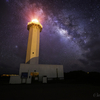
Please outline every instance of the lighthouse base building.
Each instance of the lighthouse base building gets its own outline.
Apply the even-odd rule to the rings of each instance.
[[[64,78],[63,67],[63,65],[50,65],[42,64],[38,64],[39,56],[39,45],[40,37],[40,33],[42,29],[42,25],[36,20],[32,20],[34,21],[28,23],[27,28],[29,30],[29,34],[27,48],[26,59],[25,64],[20,64],[19,75],[17,76],[10,76],[10,80],[9,83],[12,84],[18,84],[25,83],[29,84],[33,82],[33,83],[37,81],[37,82],[39,81],[44,83],[48,83],[46,82],[50,80],[56,79],[60,80]]]
[[[30,64],[20,64],[19,76],[11,76],[10,78],[10,82],[8,83],[13,84],[19,84],[24,83],[29,84],[33,82],[33,83],[37,81],[45,83],[47,83],[47,81],[56,79],[61,80],[64,78],[63,67],[63,65],[50,65],[40,64],[36,65]]]

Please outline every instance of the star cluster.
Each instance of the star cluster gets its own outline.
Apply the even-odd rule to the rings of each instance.
[[[64,66],[64,71],[67,72],[74,70],[95,71],[99,71],[100,73],[100,52],[99,54],[100,48],[100,1],[98,0],[49,0],[51,1],[45,0],[1,0],[0,7],[0,60],[0,73],[8,73],[13,72],[18,73],[19,67],[20,67],[20,63],[24,63],[25,61],[28,37],[27,23],[31,21],[33,18],[37,18],[43,26],[43,30],[40,34],[40,52],[39,63],[42,64],[63,64]]]

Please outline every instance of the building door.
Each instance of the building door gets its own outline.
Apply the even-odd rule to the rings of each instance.
[[[39,72],[31,72],[31,74],[30,74],[32,78],[32,79],[31,83],[35,83],[39,81]]]

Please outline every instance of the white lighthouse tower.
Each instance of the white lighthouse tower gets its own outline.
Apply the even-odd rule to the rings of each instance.
[[[37,19],[36,19],[32,20],[32,21],[28,23],[27,28],[29,30],[29,34],[27,48],[26,60],[25,63],[28,64],[26,63],[31,64],[38,64],[39,58],[39,47],[40,37],[40,33],[42,29],[42,26]]]
[[[39,62],[39,48],[40,36],[40,32],[41,32],[43,27],[42,26],[39,22],[39,21],[35,19],[33,20],[32,21],[28,23],[27,28],[29,30],[29,34],[27,47],[26,58],[25,64],[20,64],[19,73],[19,75],[17,76],[11,76],[10,79],[9,83],[12,84],[19,84],[24,83],[29,84],[33,82],[35,82],[35,80],[39,81],[43,81],[45,83],[50,80],[57,79],[61,80],[62,79],[64,78],[63,67],[63,65],[59,65],[41,64],[37,63]]]

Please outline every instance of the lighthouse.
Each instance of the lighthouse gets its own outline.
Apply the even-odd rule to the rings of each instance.
[[[39,64],[39,52],[40,36],[40,32],[41,32],[43,27],[39,22],[37,19],[35,19],[30,22],[28,22],[27,27],[27,28],[29,31],[28,41],[27,45],[27,49],[25,63],[20,64],[19,73],[19,75],[17,76],[10,76],[10,79],[9,84],[20,84],[24,83],[29,84],[34,83],[36,81],[46,83],[50,81],[51,80],[57,79],[61,80],[65,78],[64,77],[63,65],[59,65],[45,64]]]
[[[28,23],[27,28],[29,30],[29,34],[27,48],[26,59],[25,63],[28,64],[26,63],[31,64],[38,64],[39,58],[39,49],[40,37],[40,33],[42,30],[42,26],[37,19],[36,19],[32,20],[32,21]]]

